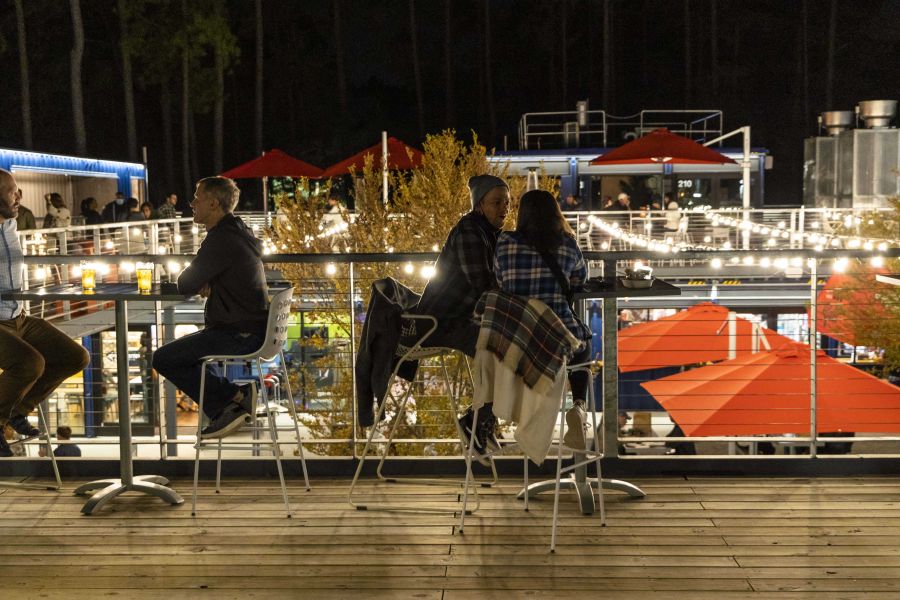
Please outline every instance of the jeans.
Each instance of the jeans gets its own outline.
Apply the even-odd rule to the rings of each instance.
[[[573,400],[585,402],[587,398],[589,379],[588,373],[583,371],[577,371],[569,374],[568,378]],[[581,348],[575,352],[570,364],[579,364],[587,362],[591,359],[591,346],[590,339],[582,344]]]
[[[211,327],[164,345],[153,354],[153,368],[199,404],[200,400],[200,392],[201,366],[203,357],[214,355],[240,355],[252,353],[262,348],[263,339],[257,335],[237,332],[220,328]],[[238,391],[237,386],[229,381],[216,365],[210,365],[207,370],[203,408],[205,415],[214,419],[228,404]]]
[[[55,390],[64,380],[87,367],[90,358],[88,352],[79,344],[44,320],[28,316],[22,313],[18,317],[0,322],[0,412],[0,424],[17,415],[26,416]]]

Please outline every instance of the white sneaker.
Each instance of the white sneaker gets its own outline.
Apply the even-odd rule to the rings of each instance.
[[[563,438],[564,445],[574,450],[586,450],[586,413],[582,405],[576,404],[566,412],[566,423],[567,429]]]

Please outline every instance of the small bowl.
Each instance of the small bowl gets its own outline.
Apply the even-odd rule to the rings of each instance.
[[[623,286],[630,289],[647,289],[651,287],[653,283],[653,279],[633,279],[621,278],[620,280]]]

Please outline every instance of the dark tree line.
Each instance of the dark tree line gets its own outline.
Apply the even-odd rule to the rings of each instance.
[[[900,0],[681,0],[175,0],[0,0],[8,8],[0,14],[0,63],[8,92],[0,98],[5,125],[0,132],[2,146],[140,161],[140,147],[147,146],[155,200],[170,190],[185,196],[193,180],[247,160],[273,146],[324,166],[376,141],[382,128],[415,144],[427,133],[453,127],[464,135],[473,129],[488,146],[516,148],[517,121],[523,112],[573,110],[576,100],[590,98],[591,107],[624,116],[645,108],[718,108],[725,111],[727,128],[752,124],[755,144],[770,148],[777,164],[768,181],[769,202],[797,201],[803,137],[815,132],[815,113],[828,109],[849,109],[860,99],[898,96]]]

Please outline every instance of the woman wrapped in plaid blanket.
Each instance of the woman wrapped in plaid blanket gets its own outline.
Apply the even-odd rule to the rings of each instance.
[[[552,309],[573,336],[583,342],[572,358],[571,365],[586,362],[590,359],[591,330],[575,315],[570,302],[571,291],[579,288],[587,277],[587,267],[572,230],[564,218],[553,195],[543,190],[531,190],[521,197],[515,231],[501,233],[498,238],[495,259],[495,274],[502,290],[524,298],[539,299]],[[577,449],[585,447],[585,405],[589,381],[586,372],[574,372],[569,375],[574,407],[566,415],[567,430],[564,441],[567,446]],[[558,266],[559,278],[551,265],[554,260]],[[564,290],[562,277],[568,285]]]

